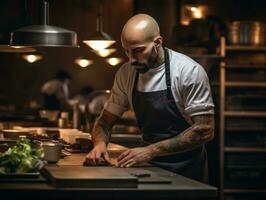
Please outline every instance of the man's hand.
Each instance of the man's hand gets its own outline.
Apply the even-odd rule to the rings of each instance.
[[[111,164],[109,156],[107,152],[107,145],[109,141],[110,136],[110,131],[115,122],[119,119],[119,117],[105,110],[103,110],[101,114],[97,119],[94,126],[92,133],[92,139],[94,147],[89,153],[86,157],[86,161],[85,162],[90,165],[101,165],[103,160],[108,164]]]
[[[153,153],[152,149],[148,146],[146,147],[141,147],[130,149],[122,153],[118,158],[118,164],[117,162],[118,167],[130,167],[136,165],[145,163],[149,161],[153,158]]]
[[[91,165],[96,165],[100,164],[102,158],[103,159],[108,163],[106,164],[111,164],[109,156],[107,151],[107,147],[105,143],[103,142],[99,142],[89,153],[86,157],[87,160],[85,161],[87,162]]]

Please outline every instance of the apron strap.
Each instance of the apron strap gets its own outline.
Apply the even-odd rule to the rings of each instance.
[[[168,99],[172,98],[171,83],[170,70],[170,66],[169,51],[164,47],[163,46],[164,54],[165,70],[166,83],[167,89],[167,97]],[[132,99],[135,100],[135,90],[137,90],[137,85],[139,76],[139,72],[136,71],[136,72],[133,85],[132,94]]]
[[[134,111],[134,106],[133,102],[135,102],[136,94],[138,80],[139,76],[139,72],[136,71],[135,73],[134,82],[132,90],[132,103],[133,109]]]
[[[164,47],[163,46],[164,51],[165,69],[166,84],[167,86],[167,95],[168,99],[171,98],[171,93],[172,95],[171,88],[171,84],[170,69],[169,53],[168,50]]]

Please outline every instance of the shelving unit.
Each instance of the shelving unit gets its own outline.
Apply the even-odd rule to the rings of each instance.
[[[266,195],[266,100],[264,108],[261,104],[256,104],[257,102],[261,103],[261,100],[254,100],[252,108],[247,106],[252,103],[250,99],[244,103],[235,99],[249,95],[256,97],[256,89],[261,97],[266,96],[266,81],[266,58],[264,54],[266,54],[266,46],[226,46],[225,43],[221,47],[221,51],[225,59],[220,64],[220,154],[220,200],[227,200],[252,199],[260,200],[265,199]],[[230,106],[230,97],[236,101],[240,106]],[[257,59],[255,55],[260,54],[259,60],[260,62],[256,64]],[[256,78],[256,74],[259,74],[259,78]],[[244,138],[248,136],[248,140]],[[239,140],[235,139],[239,136]],[[264,139],[264,144],[262,140]]]
[[[254,51],[252,52],[261,51],[266,51],[266,46],[253,46],[247,45],[243,46],[239,45],[228,45],[225,50],[228,51]]]

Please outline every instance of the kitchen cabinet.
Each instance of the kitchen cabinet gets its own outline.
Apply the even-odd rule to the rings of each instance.
[[[225,56],[223,61],[220,64],[220,155],[220,198],[226,200],[253,199],[260,200],[265,199],[266,191],[266,112],[266,59],[265,55],[266,51],[266,46],[228,46],[224,45],[223,51]]]

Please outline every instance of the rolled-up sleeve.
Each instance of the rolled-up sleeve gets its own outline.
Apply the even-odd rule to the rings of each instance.
[[[214,106],[212,98],[211,90],[208,77],[205,71],[202,66],[198,65],[196,65],[189,69],[183,70],[182,77],[181,79],[183,83],[182,82],[183,88],[182,87],[183,94],[182,92],[182,97],[184,104],[184,110],[187,115],[191,117],[194,116],[199,115],[214,114]]]
[[[128,110],[129,104],[127,92],[126,87],[126,77],[124,73],[123,66],[117,71],[115,78],[113,86],[111,92],[111,94],[108,100],[105,104],[104,109],[113,114],[117,116],[121,116],[124,112]]]

